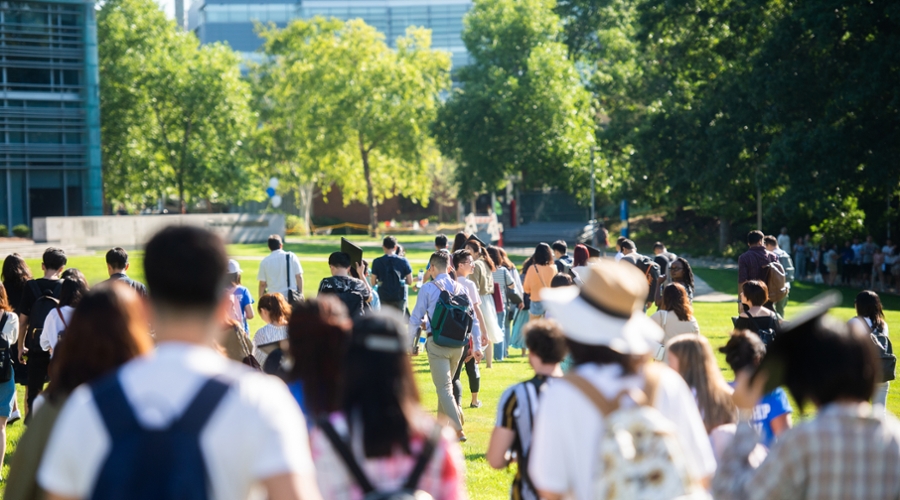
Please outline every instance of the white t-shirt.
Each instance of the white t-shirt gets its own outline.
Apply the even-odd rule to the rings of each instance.
[[[291,253],[291,258],[290,283],[286,282],[288,278],[286,271],[286,260],[285,256],[287,253],[282,249],[274,251],[268,256],[263,259],[260,263],[257,280],[266,282],[268,292],[286,294],[289,288],[297,290],[296,275],[303,273],[302,267],[296,254]]]
[[[481,296],[479,295],[476,283],[472,281],[465,277],[459,276],[457,279],[458,282],[464,286],[467,294],[469,298],[470,302],[473,306],[479,306],[482,302]]]
[[[64,306],[58,309],[54,309],[46,316],[40,338],[40,345],[46,351],[50,351],[52,356],[58,342],[59,333],[64,330],[71,321],[72,316],[74,312],[74,308],[70,306]],[[62,319],[59,317],[62,312]]]
[[[0,310],[0,320],[5,313],[7,317],[6,323],[0,331],[0,334],[11,346],[17,342],[19,329],[18,326],[18,317],[13,311],[4,311]]]
[[[872,328],[872,321],[868,318],[864,318],[865,325],[861,325],[862,321],[859,316],[855,316],[848,321],[848,324],[852,326],[856,325],[861,329],[859,330],[866,333],[870,333]],[[883,333],[885,336],[889,336],[889,328],[887,322],[883,320]]]
[[[283,382],[229,360],[209,348],[183,343],[167,342],[160,345],[154,354],[130,362],[123,367],[119,376],[124,391],[140,423],[148,428],[164,428],[181,415],[210,376],[219,376],[233,383],[201,432],[200,443],[211,482],[211,498],[219,500],[240,500],[264,497],[264,490],[258,483],[264,479],[287,473],[297,473],[311,478],[314,474],[305,421],[296,403]],[[88,499],[111,446],[109,435],[88,386],[82,386],[75,390],[62,410],[49,439],[38,473],[38,482],[45,490],[64,496]]]
[[[603,416],[590,400],[570,383],[559,381],[548,388],[542,397],[534,429],[529,468],[531,479],[538,489],[564,494],[564,498],[578,500],[594,500],[592,477],[599,457],[598,446],[604,431]],[[677,437],[684,453],[688,474],[697,481],[715,473],[716,463],[707,433],[690,390],[679,374],[663,366],[655,401],[653,405],[673,422],[677,431]],[[612,398],[624,389],[643,388],[645,379],[639,375],[621,376],[621,367],[617,365],[598,365],[588,364],[575,368],[577,373],[592,383],[606,398]],[[628,404],[631,399],[623,398],[622,404]]]

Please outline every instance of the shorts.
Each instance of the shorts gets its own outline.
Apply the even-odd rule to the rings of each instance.
[[[0,417],[7,418],[11,415],[16,394],[15,380],[11,377],[8,381],[0,383]]]
[[[541,301],[532,301],[530,306],[529,313],[534,316],[541,316],[545,314],[545,309]]]

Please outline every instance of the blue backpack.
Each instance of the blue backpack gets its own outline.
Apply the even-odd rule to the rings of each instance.
[[[209,498],[209,477],[200,445],[200,433],[221,400],[229,390],[229,385],[217,379],[208,379],[182,415],[165,429],[146,429],[140,424],[127,400],[116,372],[91,385],[92,393],[111,439],[111,448],[101,469],[91,495],[92,500],[118,499],[141,500],[168,499],[173,500],[199,500]]]

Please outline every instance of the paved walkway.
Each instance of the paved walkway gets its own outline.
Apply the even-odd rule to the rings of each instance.
[[[703,280],[694,274],[694,284],[695,286],[693,302],[719,303],[730,302],[736,302],[739,298],[736,296],[716,291]]]

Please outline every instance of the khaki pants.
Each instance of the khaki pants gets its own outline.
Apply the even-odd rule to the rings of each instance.
[[[456,402],[453,395],[453,377],[463,353],[463,347],[454,348],[438,346],[434,342],[432,337],[428,337],[425,344],[425,348],[428,358],[432,379],[436,389],[439,405],[438,410],[440,414],[446,416],[455,430],[462,431],[462,418],[461,411]]]

